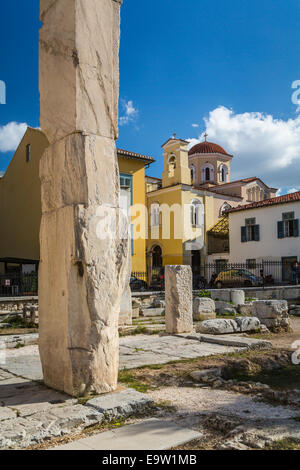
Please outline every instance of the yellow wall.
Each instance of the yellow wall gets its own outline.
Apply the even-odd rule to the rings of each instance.
[[[39,244],[39,232],[41,216],[41,195],[39,173],[39,161],[49,143],[41,131],[28,128],[4,176],[0,180],[0,258],[14,258],[32,260],[39,260],[40,253]],[[143,220],[146,221],[145,206],[145,192],[146,188],[145,181],[145,162],[128,158],[118,157],[120,172],[133,175],[133,204],[140,204],[144,207],[141,215]],[[146,271],[146,241],[143,233],[143,239],[134,240],[134,253],[132,257],[132,271]],[[26,162],[26,145],[31,143],[31,158],[29,163]],[[0,262],[0,273],[3,267]]]
[[[19,258],[31,260],[39,260],[39,231],[41,215],[41,202],[39,172],[39,163],[41,155],[48,144],[46,137],[40,131],[29,128],[19,146],[4,176],[0,180],[0,219],[1,223],[0,236],[0,258]],[[31,159],[27,164],[26,160],[26,145],[31,143]]]
[[[124,157],[118,157],[120,174],[121,173],[129,174],[133,176],[133,205],[137,204],[141,205],[139,213],[132,215],[132,222],[135,229],[135,234],[137,231],[141,232],[141,237],[133,241],[134,252],[132,258],[132,272],[146,272],[146,249],[145,230],[142,224],[145,224],[146,219],[145,206],[146,200],[145,167],[145,162],[137,160],[122,158]],[[137,223],[137,218],[142,220],[141,224]]]
[[[164,204],[168,205],[170,207],[175,204],[182,205],[182,195],[181,184],[173,187],[160,190],[152,194],[150,193],[147,194],[147,199],[149,227],[149,234],[147,244],[147,252],[150,252],[155,245],[161,245],[163,257],[163,265],[169,265],[182,264],[183,260],[182,237],[179,239],[174,239],[174,216],[171,214],[170,235],[170,239],[162,239],[162,225],[157,230],[157,236],[151,229],[151,205],[155,203]],[[151,259],[149,257],[148,266],[151,267]]]

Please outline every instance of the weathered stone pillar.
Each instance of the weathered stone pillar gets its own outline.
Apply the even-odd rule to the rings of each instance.
[[[41,126],[49,140],[50,145],[41,159],[40,172],[42,191],[42,219],[40,233],[41,260],[39,271],[40,352],[45,382],[48,386],[64,391],[72,395],[83,395],[91,392],[102,393],[114,390],[117,384],[119,349],[118,326],[121,297],[125,287],[129,253],[128,241],[119,236],[119,173],[115,146],[118,130],[118,116],[120,8],[121,0],[40,0],[40,17],[43,24],[40,34],[40,70]],[[110,226],[113,236],[103,230],[103,217],[108,214],[112,217]]]
[[[165,289],[166,311],[166,332],[171,334],[190,333],[193,329],[193,302],[192,279],[192,271],[190,266],[166,266],[165,271]]]

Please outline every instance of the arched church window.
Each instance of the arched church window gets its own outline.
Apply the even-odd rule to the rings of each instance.
[[[201,225],[202,203],[198,200],[196,199],[191,202],[190,210],[191,220],[191,225],[194,227],[200,227]]]
[[[222,164],[219,168],[220,182],[227,182],[228,173],[228,169],[227,166]]]
[[[169,177],[173,177],[176,167],[176,156],[174,155],[172,155],[169,157],[168,166]]]
[[[151,206],[151,225],[152,227],[156,227],[160,225],[160,207],[159,203],[153,203]]]
[[[196,173],[195,168],[193,164],[190,168],[191,172],[191,177],[192,181],[196,181],[195,180]]]
[[[220,217],[223,217],[228,210],[232,208],[232,206],[228,203],[226,202],[221,206],[220,211]]]
[[[203,182],[214,181],[214,166],[211,164],[207,162],[202,168],[202,180]]]

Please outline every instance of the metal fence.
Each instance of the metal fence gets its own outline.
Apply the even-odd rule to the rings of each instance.
[[[220,260],[219,262],[206,264],[193,268],[193,288],[196,289],[238,287],[236,288],[249,287],[264,287],[296,284],[300,283],[300,269],[295,265],[295,261],[291,259],[283,262],[278,261],[264,261],[259,263],[253,262],[234,264],[230,264]],[[38,274],[34,273],[28,274],[11,273],[7,274],[0,274],[0,297],[36,296],[38,293]],[[165,291],[165,277],[164,268],[151,268],[146,272],[132,272],[130,284],[133,292],[154,291]]]
[[[204,264],[193,269],[193,287],[195,290],[208,288],[213,289],[223,288],[264,287],[296,284],[300,283],[300,269],[295,265],[295,261],[291,259],[283,262],[279,261],[263,261],[258,263],[254,261],[243,263],[230,264],[223,260],[215,263]],[[149,291],[164,290],[164,268],[159,268],[146,272],[133,272],[131,279],[131,287],[133,291]]]
[[[0,274],[0,297],[8,297],[31,296],[38,296],[38,274],[36,273],[27,274],[13,273],[9,273],[7,274]]]

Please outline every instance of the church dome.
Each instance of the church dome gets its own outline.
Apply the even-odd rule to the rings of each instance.
[[[197,144],[191,148],[189,152],[189,156],[191,156],[195,154],[205,154],[218,153],[230,156],[222,147],[217,144],[205,141]]]

